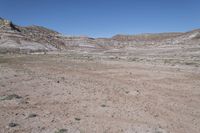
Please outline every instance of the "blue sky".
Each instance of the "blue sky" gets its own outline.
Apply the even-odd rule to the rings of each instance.
[[[0,0],[0,17],[8,19],[19,25],[25,26],[30,25],[38,25],[53,29],[67,35],[87,35],[93,37],[110,37],[116,34],[127,34],[150,33],[162,32],[181,31],[186,31],[198,28],[200,28],[200,0]]]

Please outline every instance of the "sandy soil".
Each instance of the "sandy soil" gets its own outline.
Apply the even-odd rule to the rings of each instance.
[[[189,67],[142,63],[119,60],[79,59],[70,58],[64,55],[5,55],[0,57],[0,133],[95,133],[200,133],[200,74],[199,67],[194,69]]]

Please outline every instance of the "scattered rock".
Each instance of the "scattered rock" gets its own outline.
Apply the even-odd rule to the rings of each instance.
[[[7,125],[10,127],[15,127],[19,125],[16,123],[12,123],[12,122]]]
[[[57,81],[57,83],[60,83],[60,81]]]
[[[102,104],[101,107],[106,107],[106,105],[104,104]]]
[[[56,133],[67,133],[69,131],[66,129],[60,129],[57,131],[54,132]]]
[[[46,128],[45,127],[41,127],[41,130],[45,130]]]
[[[80,121],[82,119],[78,118],[75,118],[75,120]]]
[[[5,87],[5,85],[0,85],[3,87]]]
[[[128,91],[124,92],[127,94],[130,92]]]
[[[38,115],[34,113],[30,113],[32,114],[29,114],[28,118],[33,118],[38,116]]]
[[[159,115],[157,114],[155,114],[154,117],[159,117]]]
[[[2,96],[1,95],[0,100],[8,100],[17,99],[21,99],[22,97],[18,95],[14,94],[10,94],[12,95],[4,96]]]
[[[56,121],[54,118],[53,120],[51,120],[52,123]]]

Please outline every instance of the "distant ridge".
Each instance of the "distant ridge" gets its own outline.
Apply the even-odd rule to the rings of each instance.
[[[102,50],[106,50],[116,48],[121,48],[133,46],[136,44],[139,45],[144,45],[157,44],[161,45],[166,44],[177,44],[194,43],[199,43],[200,35],[200,29],[198,29],[182,33],[178,32],[164,33],[150,33],[135,35],[123,35],[119,34],[114,36],[111,38],[93,38],[85,36],[67,36],[63,35],[56,31],[40,26],[35,25],[23,27],[12,23],[12,21],[7,20],[0,17],[0,53],[28,53],[37,52],[54,51],[77,50],[75,49],[84,50],[93,50],[97,49]]]

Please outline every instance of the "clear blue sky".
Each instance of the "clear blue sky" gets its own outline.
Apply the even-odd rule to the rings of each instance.
[[[15,23],[19,25],[25,26],[30,25],[38,25],[47,27],[55,30],[67,35],[87,35],[93,37],[108,37],[112,36],[116,34],[131,34],[157,32],[184,31],[191,30],[196,28],[200,28],[200,0],[0,0],[0,16],[11,20]]]

